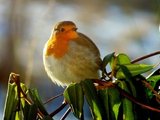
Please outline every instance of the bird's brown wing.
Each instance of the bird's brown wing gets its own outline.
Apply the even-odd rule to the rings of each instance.
[[[81,33],[77,33],[79,34],[79,38],[81,38],[76,41],[78,44],[81,44],[85,46],[91,50],[95,55],[97,58],[96,63],[99,65],[97,66],[101,66],[102,61],[100,57],[100,53],[98,48],[97,47],[91,39],[85,35]]]

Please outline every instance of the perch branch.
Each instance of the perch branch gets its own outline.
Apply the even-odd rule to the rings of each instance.
[[[132,96],[125,91],[120,88],[121,87],[116,86],[117,89],[119,90],[120,94],[127,98],[138,105],[142,106],[144,108],[148,109],[152,111],[159,112],[160,114],[160,110],[156,108],[150,106],[139,102],[136,98]]]
[[[115,84],[111,81],[104,81],[96,79],[93,79],[94,83],[98,84],[99,85],[95,85],[98,90],[104,89],[108,88],[115,87]]]
[[[121,95],[122,95],[136,104],[142,106],[144,108],[148,109],[152,111],[159,112],[160,114],[160,110],[156,108],[150,106],[142,103],[138,101],[135,97],[132,96],[128,93],[119,87],[114,83],[110,81],[106,82],[107,81],[95,80],[93,81],[99,85],[95,87],[98,89],[104,89],[114,87],[118,89]]]

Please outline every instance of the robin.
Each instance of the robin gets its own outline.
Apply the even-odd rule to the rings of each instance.
[[[97,79],[99,76],[99,70],[101,63],[100,54],[98,49],[94,43],[93,44],[92,40],[85,35],[79,32],[77,32],[77,28],[75,24],[71,21],[63,21],[58,23],[57,23],[54,28],[49,39],[46,43],[43,52],[43,60],[45,69],[48,75],[54,83],[55,83],[61,86],[67,86],[72,83],[78,83],[86,79]]]

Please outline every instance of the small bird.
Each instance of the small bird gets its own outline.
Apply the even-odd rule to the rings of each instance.
[[[46,43],[43,52],[43,61],[45,69],[48,75],[54,83],[55,83],[62,87],[70,85],[72,83],[78,83],[86,79],[98,79],[100,66],[102,61],[100,57],[100,53],[98,49],[94,43],[85,35],[79,32],[77,32],[77,28],[75,24],[71,21],[63,21],[58,23],[57,23],[54,28],[49,39]]]

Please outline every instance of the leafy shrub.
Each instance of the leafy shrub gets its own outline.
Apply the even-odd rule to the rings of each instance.
[[[101,69],[102,72],[101,79],[89,80],[85,80],[79,83],[74,83],[70,85],[65,89],[63,94],[64,98],[64,101],[60,107],[56,110],[49,114],[44,106],[36,89],[28,89],[20,80],[19,75],[11,72],[10,77],[8,84],[8,89],[4,111],[4,120],[34,120],[38,119],[43,120],[52,120],[55,115],[60,111],[69,103],[69,108],[64,114],[61,119],[65,119],[71,110],[77,119],[85,119],[83,112],[84,100],[85,98],[90,108],[91,113],[93,119],[98,120],[146,120],[150,119],[151,120],[160,119],[160,97],[159,93],[160,79],[160,69],[156,70],[148,76],[146,77],[142,74],[154,69],[156,65],[141,64],[137,64],[138,61],[142,60],[155,55],[160,54],[160,51],[141,57],[133,61],[125,54],[121,54],[115,55],[115,53],[112,53],[104,57]],[[110,72],[107,72],[105,68],[109,66],[110,68]]]

